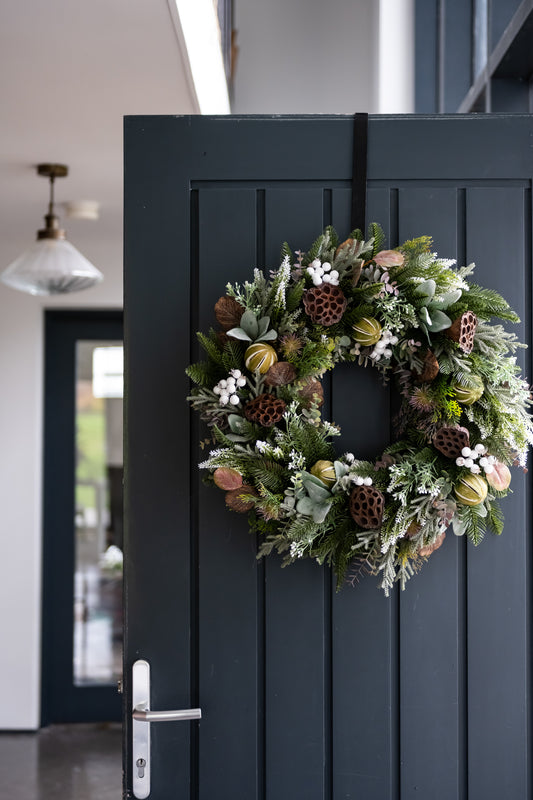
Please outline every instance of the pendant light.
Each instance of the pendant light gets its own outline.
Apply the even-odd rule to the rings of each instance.
[[[35,295],[53,295],[74,292],[89,288],[103,280],[103,274],[71,244],[65,239],[65,231],[60,228],[58,218],[54,213],[54,183],[56,178],[67,177],[69,167],[59,164],[38,164],[37,174],[50,179],[50,195],[48,212],[45,216],[45,227],[37,232],[37,242],[9,265],[0,277],[3,283],[12,288]]]

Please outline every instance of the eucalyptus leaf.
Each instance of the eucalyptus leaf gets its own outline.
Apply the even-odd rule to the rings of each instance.
[[[228,440],[235,442],[246,442],[250,441],[251,437],[252,436],[240,435],[232,433],[226,433],[225,435]]]
[[[231,330],[227,331],[227,335],[234,338],[245,341],[252,341],[251,337],[240,327],[229,329]]]
[[[431,311],[431,319],[428,328],[430,332],[435,333],[439,332],[446,329],[450,327],[452,323],[451,319],[443,312],[436,309]]]
[[[256,340],[257,341],[271,341],[276,339],[277,337],[277,332],[273,329],[268,330],[265,334],[259,336]]]
[[[429,279],[419,284],[414,291],[414,294],[424,298],[423,303],[426,306],[433,297],[434,297],[436,289],[436,284],[433,279]]]
[[[297,501],[296,505],[296,509],[298,513],[308,516],[312,516],[314,505],[309,497],[304,497]]]
[[[228,414],[228,423],[232,432],[234,433],[241,434],[245,431],[248,426],[247,421],[243,419],[240,415],[234,414]]]
[[[258,331],[257,338],[262,338],[267,331],[270,323],[270,317],[266,316],[259,319],[258,324]]]
[[[432,320],[427,308],[425,307],[424,307],[420,309],[420,313],[419,315],[422,321],[425,325],[429,326],[432,324]]]
[[[258,321],[256,316],[250,309],[246,309],[241,317],[240,324],[240,328],[244,330],[249,337],[251,341],[255,340],[257,338],[259,330],[259,326]]]
[[[309,481],[304,480],[303,482],[306,490],[311,500],[315,503],[320,503],[327,499],[331,497],[330,492],[323,486],[325,485],[318,486],[313,483]]]
[[[325,519],[330,509],[330,503],[322,505],[314,505],[312,516],[315,523],[322,523]]]
[[[436,297],[435,297],[431,303],[431,307],[435,309],[445,310],[453,305],[462,297],[462,292],[461,288],[456,290],[450,291]]]

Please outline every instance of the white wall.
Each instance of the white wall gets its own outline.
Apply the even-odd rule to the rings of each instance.
[[[356,112],[381,113],[412,113],[414,106],[414,0],[275,0],[235,0],[235,23],[239,52],[232,112],[239,114],[351,114]]]
[[[104,272],[105,280],[100,286],[75,295],[58,298],[36,298],[0,285],[0,483],[1,555],[0,606],[1,612],[0,635],[2,655],[0,662],[0,682],[4,689],[0,706],[0,729],[36,729],[40,723],[40,669],[42,512],[42,478],[44,329],[44,308],[69,306],[73,307],[122,308],[122,250],[120,234],[113,241],[101,242],[89,235],[90,242],[78,248]]]

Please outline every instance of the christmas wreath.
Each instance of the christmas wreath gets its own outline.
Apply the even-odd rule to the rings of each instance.
[[[250,526],[260,534],[259,557],[277,550],[288,564],[305,557],[333,566],[339,583],[365,572],[381,575],[381,585],[387,595],[396,580],[404,587],[406,581],[443,542],[447,527],[479,544],[487,528],[500,535],[504,521],[496,499],[507,495],[511,479],[509,465],[525,466],[528,445],[533,443],[530,388],[521,377],[514,353],[521,346],[515,335],[490,322],[493,317],[516,323],[519,319],[499,293],[467,281],[475,265],[458,268],[432,251],[431,237],[419,237],[391,250],[384,250],[384,236],[378,224],[371,224],[365,241],[358,229],[340,244],[333,228],[327,227],[306,253],[283,245],[280,267],[266,276],[256,268],[252,282],[229,284],[214,308],[219,329],[197,334],[208,360],[189,366],[187,373],[196,386],[188,400],[210,427],[215,447],[200,467],[208,471],[208,479],[225,492],[226,503],[233,511],[250,513]],[[353,453],[336,454],[331,441],[341,430],[320,416],[323,399],[321,376],[341,361],[377,369],[386,381],[394,375],[402,402],[394,423],[396,440],[372,461],[360,460]]]

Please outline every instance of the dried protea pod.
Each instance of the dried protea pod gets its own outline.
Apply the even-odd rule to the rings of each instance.
[[[243,485],[240,487],[226,492],[225,499],[226,505],[231,509],[239,513],[245,513],[252,509],[255,504],[253,500],[244,499],[248,495],[252,495],[255,497],[259,497],[258,493],[254,487],[249,485]]]
[[[281,386],[290,384],[296,379],[296,369],[291,363],[284,361],[273,364],[268,370],[265,377],[265,385],[270,386]]]
[[[245,353],[245,367],[254,373],[257,369],[262,374],[267,373],[271,366],[276,363],[278,357],[273,347],[263,342],[256,342],[248,347]]]
[[[486,480],[478,475],[474,474],[466,474],[460,478],[454,488],[454,491],[458,502],[464,505],[471,506],[475,506],[484,501],[487,495],[488,489]]]
[[[218,322],[225,332],[239,325],[244,309],[235,298],[227,296],[221,296],[214,307],[215,315]]]
[[[454,341],[458,342],[460,348],[464,353],[468,354],[472,351],[474,342],[474,337],[477,326],[477,317],[472,311],[467,311],[454,320],[450,328],[445,330],[445,334]]]
[[[271,394],[264,393],[255,398],[247,403],[244,409],[245,416],[250,421],[265,427],[271,427],[281,420],[286,408],[285,402]]]
[[[324,283],[305,292],[303,298],[304,307],[306,312],[314,323],[325,326],[330,326],[337,323],[341,320],[347,305],[347,300],[342,290],[339,286],[333,285],[329,283]]]
[[[488,483],[492,488],[498,491],[505,491],[509,486],[511,482],[511,473],[508,467],[504,464],[498,461],[492,466],[494,467],[491,472],[487,466],[485,469],[486,474],[485,476]]]
[[[461,426],[441,427],[436,433],[432,440],[433,446],[448,458],[456,458],[461,455],[462,448],[469,446],[470,442],[469,433],[468,429]]]
[[[226,467],[219,467],[214,472],[213,476],[215,484],[220,488],[227,491],[237,489],[243,485],[243,477],[237,470]]]
[[[443,543],[446,536],[446,532],[442,532],[442,533],[438,535],[433,543],[419,548],[418,552],[419,556],[428,557],[434,552],[440,548]]]
[[[362,528],[366,530],[373,530],[379,528],[381,524],[383,516],[385,501],[385,497],[379,490],[372,486],[363,486],[355,486],[351,493],[349,504],[350,513],[355,522]]]
[[[439,373],[439,363],[434,353],[429,348],[425,353],[423,361],[421,373],[412,372],[416,383],[424,383],[433,381]]]
[[[321,382],[317,379],[311,378],[303,384],[303,386],[299,389],[298,393],[304,407],[308,408],[315,402],[319,408],[324,404],[324,394]]]

